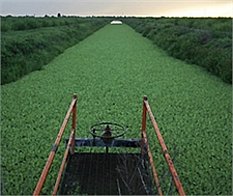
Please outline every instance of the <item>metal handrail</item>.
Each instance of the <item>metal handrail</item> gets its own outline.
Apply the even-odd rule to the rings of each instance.
[[[48,174],[52,164],[58,148],[62,137],[66,127],[68,123],[68,121],[71,115],[71,113],[73,114],[72,117],[72,130],[74,130],[74,132],[71,144],[72,146],[71,148],[73,152],[74,146],[75,135],[76,123],[76,110],[77,96],[75,95],[73,95],[72,101],[68,110],[65,117],[56,139],[54,144],[53,145],[46,163],[40,177],[38,181],[35,189],[33,193],[34,196],[36,195],[40,195],[40,193],[46,180]]]
[[[146,96],[144,96],[143,100],[143,104],[142,123],[142,130],[141,128],[142,136],[145,137],[146,137],[146,116],[148,112],[152,124],[156,134],[157,138],[162,149],[163,154],[169,168],[169,170],[171,174],[179,195],[185,195],[185,194],[181,181],[180,181],[177,173],[172,160],[168,152],[168,150],[165,143],[163,138],[161,134],[157,123],[151,110],[148,100]],[[158,178],[157,174],[158,173],[153,171],[153,173],[154,179],[156,186],[159,186]],[[148,154],[150,161],[151,159],[153,160],[152,154],[148,150]],[[162,193],[160,189],[158,190],[159,194],[163,194]],[[153,170],[156,168],[154,168],[152,167]]]

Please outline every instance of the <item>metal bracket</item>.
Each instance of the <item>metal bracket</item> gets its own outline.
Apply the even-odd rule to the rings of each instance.
[[[57,144],[54,143],[52,146],[51,151],[55,152],[55,154],[58,148]]]

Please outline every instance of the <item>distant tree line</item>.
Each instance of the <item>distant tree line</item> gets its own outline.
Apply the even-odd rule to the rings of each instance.
[[[21,30],[38,29],[36,28],[49,27],[62,26],[78,24],[89,21],[91,23],[90,18],[86,18],[83,20],[85,18],[80,17],[76,17],[70,16],[71,17],[65,16],[61,16],[60,12],[59,14],[58,12],[58,17],[45,15],[44,17],[25,16],[19,17],[5,16],[7,17],[1,17],[1,32],[16,31]]]

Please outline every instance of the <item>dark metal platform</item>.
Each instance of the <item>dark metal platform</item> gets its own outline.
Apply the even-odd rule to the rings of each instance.
[[[77,194],[100,195],[144,195],[153,194],[152,177],[151,179],[150,170],[147,161],[141,158],[141,154],[129,153],[107,153],[76,153],[70,156],[67,165],[61,186],[60,190],[60,194],[67,194],[72,195]]]

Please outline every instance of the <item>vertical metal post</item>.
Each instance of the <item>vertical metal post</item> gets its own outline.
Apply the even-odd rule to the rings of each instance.
[[[156,168],[155,164],[153,160],[153,156],[150,150],[147,137],[146,132],[143,132],[143,139],[146,150],[150,165],[151,165],[152,172],[154,180],[157,190],[158,195],[162,196],[163,195],[159,180],[159,178]]]
[[[141,153],[143,157],[146,152],[145,146],[144,139],[143,140],[144,134],[142,133],[146,132],[146,121],[147,109],[145,103],[145,102],[147,99],[147,98],[145,95],[143,98],[143,104],[142,119],[141,136],[142,140],[141,151]]]
[[[72,129],[74,132],[71,144],[70,153],[73,154],[74,154],[75,150],[75,138],[76,128],[77,118],[76,120],[77,116],[77,96],[75,93],[73,96],[73,100],[76,100],[73,107],[72,112]]]
[[[144,155],[148,156],[149,161],[152,168],[152,171],[155,184],[157,188],[158,194],[158,195],[162,196],[163,195],[159,181],[158,174],[156,170],[155,165],[154,163],[152,154],[150,150],[147,138],[146,131],[146,124],[147,110],[146,103],[148,99],[147,100],[147,96],[144,96],[143,99],[143,105],[142,120],[141,135],[142,139],[141,150],[142,157],[146,156]]]
[[[109,148],[110,147],[106,146],[106,154],[110,153],[109,152]]]
[[[171,157],[170,156],[168,152],[168,150],[165,143],[163,138],[158,127],[158,126],[157,122],[156,122],[153,114],[149,105],[148,101],[145,101],[145,105],[146,107],[155,132],[159,142],[162,149],[163,154],[165,159],[167,163],[171,174],[173,178],[173,180],[178,191],[179,195],[185,195],[185,193],[182,185],[175,168]]]
[[[143,106],[142,121],[142,126],[141,130],[142,132],[146,131],[146,119],[147,109],[145,103],[145,102],[147,99],[147,98],[145,95],[143,98]]]
[[[50,168],[52,164],[57,150],[66,127],[71,114],[75,104],[76,104],[76,100],[73,99],[67,112],[63,122],[60,128],[59,132],[51,150],[48,158],[43,170],[35,188],[33,195],[40,195],[40,193],[45,182],[47,176],[49,172]]]
[[[65,168],[66,164],[69,154],[72,141],[73,140],[74,130],[72,130],[70,135],[69,139],[64,155],[61,166],[60,167],[57,178],[54,188],[52,195],[55,196],[57,194],[60,184],[62,177],[63,172]]]

